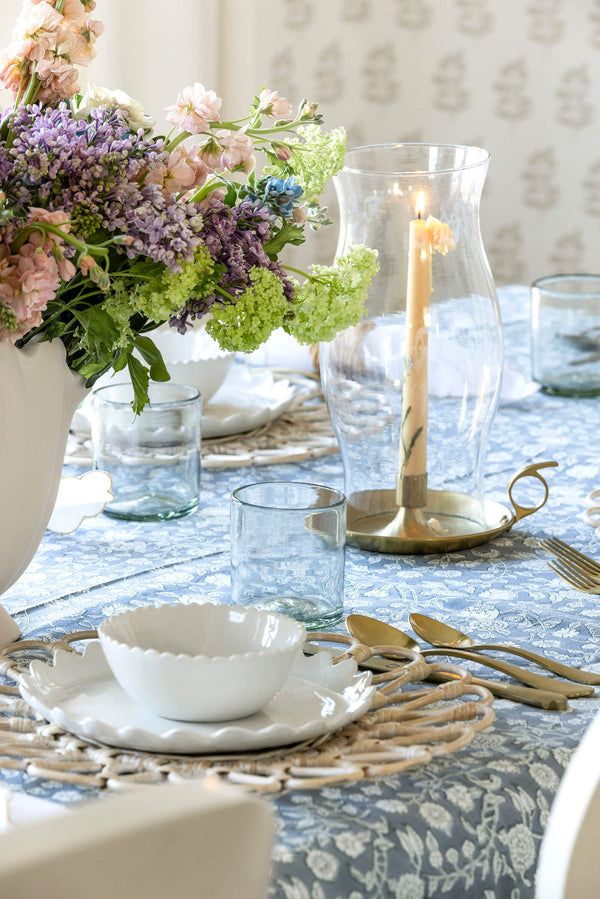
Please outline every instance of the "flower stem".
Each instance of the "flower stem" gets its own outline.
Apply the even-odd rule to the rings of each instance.
[[[289,271],[299,275],[307,279],[307,280],[314,281],[319,280],[315,277],[306,272],[288,264],[281,263],[282,267],[287,271]]]
[[[177,136],[172,139],[167,138],[165,142],[164,147],[165,152],[170,152],[176,148],[180,144],[190,136],[190,132],[184,131],[178,134]],[[172,128],[169,137],[173,130]]]

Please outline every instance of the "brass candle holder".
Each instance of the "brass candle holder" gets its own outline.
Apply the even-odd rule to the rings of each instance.
[[[398,490],[365,490],[348,497],[347,518],[347,543],[371,551],[399,554],[418,554],[441,553],[467,549],[487,542],[507,531],[517,522],[542,508],[549,496],[549,487],[539,470],[559,465],[554,461],[546,461],[525,466],[512,477],[507,488],[512,510],[497,502],[489,500],[479,501],[475,497],[458,492],[426,489],[426,477],[417,484],[403,483],[400,477]],[[524,478],[535,478],[543,485],[544,495],[538,503],[532,506],[522,506],[513,499],[514,486]],[[410,505],[419,502],[427,500],[421,505]]]

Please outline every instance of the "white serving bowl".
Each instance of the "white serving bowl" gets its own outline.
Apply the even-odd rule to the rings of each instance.
[[[209,336],[204,328],[204,323],[200,321],[184,335],[180,334],[168,325],[164,325],[152,332],[150,336],[160,351],[166,366],[173,381],[195,387],[201,394],[205,404],[214,395],[225,380],[235,360],[235,353],[222,350],[214,339]]]
[[[167,362],[166,366],[173,382],[194,387],[199,391],[205,404],[211,399],[225,381],[235,360],[235,354],[231,353],[227,356],[220,356],[212,358],[193,360],[186,362]]]
[[[224,721],[251,715],[262,709],[284,684],[306,638],[305,626],[281,614],[237,606],[192,603],[138,608],[109,618],[100,625],[98,633],[107,661],[120,685],[139,705],[162,717],[186,721]]]

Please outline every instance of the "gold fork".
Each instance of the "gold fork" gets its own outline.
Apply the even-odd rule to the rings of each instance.
[[[549,538],[539,543],[563,561],[567,561],[579,567],[591,575],[595,575],[600,579],[600,564],[589,557],[578,551],[568,544],[558,538]]]
[[[558,538],[551,538],[545,541],[540,541],[541,545],[553,553],[558,559],[557,563],[547,562],[550,568],[571,586],[582,592],[590,594],[600,594],[600,565],[590,558],[576,550]]]

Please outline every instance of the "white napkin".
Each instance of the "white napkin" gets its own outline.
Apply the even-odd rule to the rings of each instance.
[[[103,471],[96,470],[77,477],[63,477],[60,482],[57,498],[53,512],[47,527],[51,530],[63,534],[71,533],[79,527],[84,519],[99,515],[113,498],[111,490],[112,482],[110,475]]]

